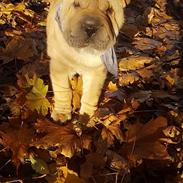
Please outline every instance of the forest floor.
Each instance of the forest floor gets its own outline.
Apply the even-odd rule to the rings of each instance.
[[[125,7],[125,24],[120,32],[117,43],[115,48],[119,62],[119,76],[118,81],[109,75],[103,90],[98,109],[89,123],[90,127],[86,128],[80,137],[76,132],[74,126],[71,122],[62,126],[52,121],[50,114],[53,104],[53,94],[49,77],[49,59],[46,53],[46,45],[45,22],[49,5],[47,0],[0,0],[0,183],[7,183],[81,183],[183,183],[183,177],[183,71],[183,64],[182,60],[183,46],[182,28],[183,24],[183,4],[181,0],[134,0]],[[73,115],[77,118],[81,94],[81,78],[76,77],[71,80],[73,95]]]

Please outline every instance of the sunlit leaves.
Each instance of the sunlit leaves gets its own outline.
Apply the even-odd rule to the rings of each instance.
[[[80,138],[73,129],[72,120],[65,125],[61,126],[48,120],[50,105],[47,99],[48,85],[52,86],[48,78],[48,72],[43,71],[41,63],[45,62],[48,71],[48,59],[46,55],[45,38],[45,31],[39,25],[45,26],[46,12],[41,13],[38,7],[37,11],[28,9],[29,1],[23,1],[12,4],[7,0],[0,3],[0,23],[1,27],[0,50],[0,72],[3,76],[0,80],[0,101],[5,103],[0,105],[0,120],[4,122],[0,127],[0,139],[2,150],[0,156],[4,152],[13,163],[18,167],[21,163],[25,163],[24,159],[28,160],[36,173],[54,177],[57,182],[81,182],[79,175],[91,182],[120,182],[114,179],[114,174],[119,176],[123,172],[129,172],[129,177],[133,179],[132,171],[138,172],[137,179],[130,182],[139,182],[139,175],[143,175],[143,180],[150,180],[148,174],[157,178],[159,169],[165,181],[172,181],[172,177],[159,167],[154,171],[150,170],[154,162],[158,162],[158,166],[163,162],[168,162],[167,169],[175,171],[182,169],[182,147],[181,141],[183,117],[182,111],[182,98],[183,80],[181,67],[182,41],[181,27],[182,23],[181,11],[182,1],[176,1],[156,0],[152,2],[145,0],[137,0],[125,9],[125,24],[119,36],[119,40],[116,46],[116,52],[119,59],[119,82],[113,83],[108,76],[99,105],[99,109],[94,116],[94,122],[86,129],[82,129],[83,134]],[[73,99],[73,119],[77,118],[77,111],[80,105],[82,82],[77,77],[71,80]],[[15,126],[4,121],[8,121],[12,115],[18,117],[18,122],[14,121]],[[41,154],[30,151],[46,151],[49,160],[45,161]],[[121,0],[124,6],[128,5],[130,0]],[[54,171],[50,171],[50,160],[54,165]],[[19,72],[17,86],[14,77]],[[9,87],[12,91],[4,90],[4,84]],[[69,166],[74,163],[74,172]],[[31,1],[36,5],[40,1]],[[145,175],[143,168],[147,166]],[[175,9],[172,4],[177,4]],[[39,78],[44,76],[44,81]],[[52,101],[52,90],[50,95]],[[44,0],[47,4],[49,0]],[[9,81],[13,86],[9,86]],[[73,163],[73,159],[78,161]],[[5,165],[5,169],[10,168]],[[5,171],[2,167],[1,172]],[[42,119],[37,121],[38,117]],[[144,164],[138,167],[140,163]],[[173,169],[171,165],[173,161]]]
[[[10,104],[11,108],[12,111],[15,116],[20,116],[23,118],[27,118],[30,114],[31,116],[31,112],[36,112],[40,115],[42,115],[44,116],[48,114],[48,111],[50,107],[50,104],[46,96],[48,89],[48,85],[45,85],[42,79],[38,78],[35,74],[31,77],[30,78],[28,74],[24,75],[26,76],[18,75],[18,80],[17,82],[19,87],[20,93],[17,93],[16,98],[16,100],[11,102]]]
[[[72,182],[77,183],[85,183],[85,181],[80,178],[79,177],[77,173],[72,170],[71,170],[66,166],[61,166],[58,170],[58,175],[57,179],[55,183],[74,183]]]
[[[80,103],[82,92],[82,78],[77,76],[74,76],[70,81],[71,85],[73,98],[72,99],[73,111],[74,111],[79,108],[80,108]]]
[[[55,147],[58,149],[54,152],[52,152],[52,156],[54,154],[56,157],[58,154],[62,154],[67,157],[72,157],[76,152],[80,152],[83,148],[86,149],[90,149],[91,141],[91,137],[87,135],[82,134],[80,137],[78,136],[77,135],[70,125],[65,126],[61,126],[57,124],[52,123],[46,120],[44,121],[38,121],[38,123],[36,123],[36,128],[38,133],[43,134],[45,134],[39,140],[33,143],[33,147],[34,146],[38,148],[47,149],[51,147]]]
[[[25,97],[26,97],[26,100],[25,105],[32,111],[36,110],[39,113],[37,114],[42,114],[44,117],[48,112],[49,107],[50,109],[50,104],[46,96],[48,89],[48,85],[44,85],[44,83],[42,79],[36,77],[38,76],[34,75],[33,78],[30,78],[26,75],[25,77],[28,85],[27,88],[31,87],[31,89],[27,94]]]
[[[16,6],[10,3],[8,4],[1,2],[0,7],[0,16],[1,20],[4,20],[0,22],[1,24],[5,24],[5,23],[13,21],[12,25],[13,25],[14,28],[17,24],[17,22],[15,20],[16,16],[19,16],[19,18],[25,21],[28,21],[28,17],[27,19],[26,16],[29,17],[33,17],[34,14],[32,10],[27,9],[24,3],[20,3],[16,5]]]

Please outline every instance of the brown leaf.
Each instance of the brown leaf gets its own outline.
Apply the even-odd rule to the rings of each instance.
[[[4,147],[12,152],[12,160],[18,168],[18,167],[22,161],[23,164],[25,158],[27,157],[28,159],[28,149],[31,142],[34,137],[34,131],[30,126],[29,128],[26,124],[20,125],[22,126],[17,126],[7,123],[3,123],[0,127],[1,131],[0,132],[0,137],[2,140],[0,141]]]
[[[15,58],[17,58],[21,60],[29,61],[30,58],[38,54],[36,48],[35,49],[35,44],[33,40],[29,38],[30,39],[24,39],[24,38],[20,36],[17,36],[10,40],[10,41],[6,46],[6,47],[3,51],[3,52],[0,57],[3,61],[3,64],[5,64],[14,59]]]
[[[140,76],[141,77],[145,79],[148,79],[152,77],[153,75],[153,70],[147,69],[148,68],[144,68],[137,71],[137,72]]]
[[[133,43],[137,49],[144,50],[142,51],[147,50],[157,49],[162,46],[162,43],[159,41],[153,39],[147,38],[135,38],[135,41],[134,39]]]
[[[121,152],[127,155],[127,156],[136,157],[136,159],[142,158],[147,159],[159,159],[170,160],[171,158],[168,153],[165,145],[161,143],[161,137],[165,137],[163,134],[162,130],[167,126],[167,119],[164,117],[160,116],[153,120],[150,121],[144,125],[143,125],[139,123],[130,126],[126,134],[127,139],[126,139],[128,143],[123,146],[121,150],[123,151]]]
[[[99,172],[98,171],[98,170],[104,167],[106,162],[106,161],[103,155],[101,155],[97,153],[91,153],[86,156],[86,160],[81,166],[80,173],[81,177],[86,179],[91,177],[93,175]]]
[[[91,140],[90,136],[83,134],[80,137],[76,135],[75,131],[73,129],[70,125],[65,126],[61,126],[55,123],[45,120],[45,121],[40,120],[35,124],[35,128],[36,128],[38,133],[42,134],[41,138],[37,139],[32,145],[32,146],[36,146],[38,148],[49,149],[47,148],[54,147],[60,150],[57,152],[62,154],[67,157],[71,157],[75,154],[74,153],[79,151],[83,148],[89,149],[90,147]]]
[[[121,171],[125,171],[126,172],[128,168],[128,164],[126,160],[120,155],[113,151],[109,150],[108,149],[106,153],[109,165],[113,170]]]
[[[102,139],[106,141],[109,145],[112,145],[114,142],[114,137],[112,133],[106,128],[104,127],[102,130],[101,135]]]
[[[135,99],[137,101],[141,103],[142,103],[149,100],[150,98],[151,100],[152,92],[153,91],[138,90],[140,91],[135,92],[134,91],[130,97],[131,100]]]
[[[101,123],[106,127],[103,127],[101,134],[103,140],[106,140],[109,145],[112,145],[114,141],[115,138],[121,142],[122,140],[123,142],[123,137],[120,127],[120,123],[121,119],[116,117],[117,116],[111,115],[113,116],[110,116],[105,120]]]
[[[160,116],[155,119],[150,121],[143,126],[141,130],[141,133],[138,133],[137,138],[137,139],[141,139],[154,134],[158,132],[161,133],[163,128],[165,128],[167,125],[167,119],[165,117],[161,116]]]

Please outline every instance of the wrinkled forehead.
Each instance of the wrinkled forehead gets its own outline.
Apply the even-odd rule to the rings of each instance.
[[[115,9],[118,8],[122,7],[121,6],[120,0],[62,0],[64,4],[67,3],[65,4],[70,5],[74,3],[78,3],[82,6],[81,7],[85,8],[90,7],[94,8],[98,8],[102,10],[104,10],[108,8],[109,7],[111,7]]]

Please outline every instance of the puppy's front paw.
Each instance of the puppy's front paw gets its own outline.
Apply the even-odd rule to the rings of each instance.
[[[55,110],[53,110],[51,116],[54,121],[59,121],[60,123],[64,123],[69,120],[71,120],[71,113],[68,113],[64,114],[59,112]]]

